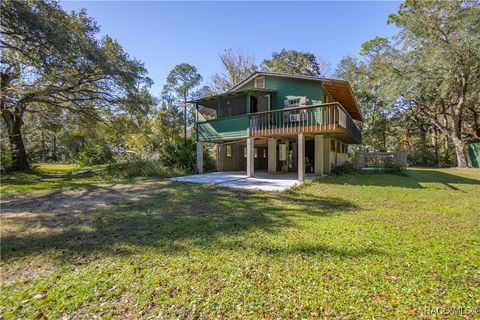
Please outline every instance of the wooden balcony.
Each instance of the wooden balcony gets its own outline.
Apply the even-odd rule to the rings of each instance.
[[[321,104],[269,111],[249,114],[249,135],[255,137],[269,137],[294,135],[299,133],[312,134],[319,134],[323,133],[338,137],[348,143],[361,143],[361,133],[353,120],[340,103],[336,102],[333,103]]]

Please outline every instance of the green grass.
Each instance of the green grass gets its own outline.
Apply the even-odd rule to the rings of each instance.
[[[27,172],[17,172],[3,176],[1,182],[0,191],[3,196],[16,195],[27,195],[52,191],[57,191],[82,188],[93,188],[111,185],[113,183],[130,183],[147,178],[155,177],[160,178],[183,175],[187,173],[181,170],[172,168],[166,168],[154,161],[139,161],[137,162],[100,165],[82,168],[74,164],[36,164],[33,169]]]
[[[377,174],[362,174],[327,178],[307,183],[287,193],[246,192],[203,185],[178,183],[158,180],[151,185],[151,192],[129,197],[115,206],[102,206],[88,213],[80,213],[70,208],[52,213],[41,208],[33,212],[4,214],[2,221],[2,281],[0,308],[3,319],[20,317],[31,318],[38,317],[59,318],[66,315],[82,318],[180,318],[184,319],[239,318],[259,319],[316,318],[435,318],[428,311],[436,307],[448,312],[461,312],[465,318],[478,317],[480,305],[480,220],[478,207],[480,171],[453,169],[408,169],[408,176]],[[457,318],[451,314],[445,318]]]

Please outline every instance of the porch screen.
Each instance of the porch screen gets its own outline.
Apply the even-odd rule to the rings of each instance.
[[[234,97],[222,100],[221,99],[220,106],[220,118],[234,116],[244,114],[246,114],[246,96],[237,96],[239,97]]]

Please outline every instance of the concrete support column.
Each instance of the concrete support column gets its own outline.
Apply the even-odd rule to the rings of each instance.
[[[274,138],[268,138],[268,173],[272,174],[276,174],[277,168],[277,140]]]
[[[199,141],[197,142],[196,155],[196,160],[197,170],[199,174],[203,173],[203,143]]]
[[[219,144],[217,144],[216,147],[216,163],[217,171],[224,171],[224,161],[222,157],[223,148],[223,145]]]
[[[315,159],[314,167],[315,173],[316,175],[323,176],[324,172],[324,160],[323,156],[324,148],[324,139],[323,135],[315,135],[315,141],[314,145]]]
[[[254,174],[254,138],[250,138],[252,137],[249,138],[248,137],[246,142],[247,146],[247,168],[246,173],[248,177],[252,177]]]
[[[298,181],[302,182],[303,180],[304,182],[305,174],[305,138],[303,133],[299,133],[297,139],[298,150],[297,154],[298,160]]]
[[[323,157],[324,161],[324,173],[329,174],[331,171],[331,156],[330,158],[331,152],[330,153],[331,145],[331,138],[328,138],[324,139],[324,153]]]

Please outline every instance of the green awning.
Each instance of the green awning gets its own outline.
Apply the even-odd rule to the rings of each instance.
[[[286,99],[289,100],[298,100],[302,98],[304,96],[293,96],[289,95],[291,96],[286,96]]]

